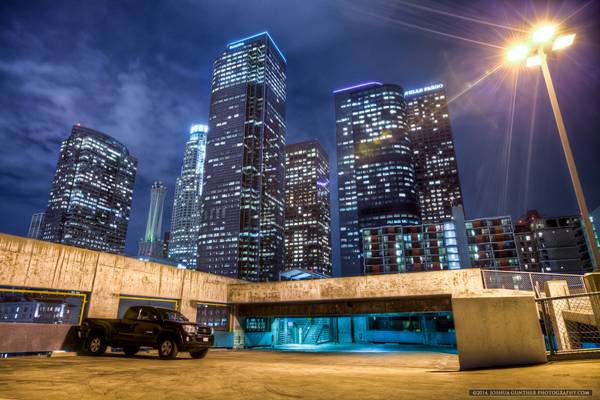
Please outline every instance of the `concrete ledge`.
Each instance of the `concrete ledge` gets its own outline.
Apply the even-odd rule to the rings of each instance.
[[[454,315],[460,370],[528,364],[547,363],[546,351],[533,295],[504,297],[482,296],[452,297],[452,306]]]

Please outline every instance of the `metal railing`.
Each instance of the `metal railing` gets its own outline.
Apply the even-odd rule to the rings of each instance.
[[[559,354],[591,352],[600,352],[600,291],[582,294],[536,299],[543,323],[544,334],[550,355]]]
[[[548,281],[557,280],[562,280],[567,282],[570,294],[579,294],[587,292],[582,275],[529,272],[506,271],[494,270],[481,270],[484,287],[487,289],[502,289],[534,291],[536,298],[545,297],[544,292],[544,283]]]

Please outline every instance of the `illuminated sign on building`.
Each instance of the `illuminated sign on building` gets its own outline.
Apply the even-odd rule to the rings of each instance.
[[[422,93],[431,91],[443,88],[445,86],[444,85],[440,83],[441,84],[435,84],[421,88],[405,91],[404,96],[409,96]]]

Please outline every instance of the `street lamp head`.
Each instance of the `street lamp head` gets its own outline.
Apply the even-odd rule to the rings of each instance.
[[[526,63],[526,67],[533,67],[541,65],[542,58],[541,60],[542,55],[537,54],[527,58]]]
[[[522,61],[528,56],[530,51],[529,47],[525,44],[518,44],[513,46],[507,51],[506,56],[507,61],[513,63],[517,63]]]
[[[552,49],[553,51],[562,49],[568,47],[573,44],[576,34],[574,33],[570,33],[572,34],[568,34],[562,35],[556,38],[553,44]]]
[[[557,28],[556,25],[545,24],[538,27],[533,31],[532,35],[532,39],[534,43],[539,44],[543,44],[548,42],[555,36]]]

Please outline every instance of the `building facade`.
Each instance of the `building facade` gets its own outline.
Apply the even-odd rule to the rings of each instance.
[[[593,270],[590,248],[583,229],[581,218],[576,216],[543,217],[534,209],[518,220],[516,227],[517,232],[517,247],[520,253],[523,270],[550,273],[584,274]]]
[[[265,32],[230,43],[213,64],[212,92],[209,115],[209,128],[198,253],[198,270],[253,281],[267,281],[276,280],[283,269],[284,249],[284,211],[285,189],[284,173],[285,153],[286,61],[284,56],[268,33]]]
[[[338,183],[338,195],[340,222],[340,255],[342,276],[360,275],[362,271],[360,229],[392,225],[414,225],[419,223],[419,215],[415,185],[415,174],[412,150],[406,116],[406,104],[401,86],[374,82],[370,82],[334,91],[335,103]]]
[[[168,258],[174,262],[190,269],[197,269],[198,241],[200,229],[201,195],[202,196],[208,127],[205,123],[191,126],[189,139],[186,144],[181,171],[181,175],[177,178],[176,182],[168,249]]]
[[[330,210],[329,167],[328,155],[317,140],[286,145],[286,171],[285,246],[285,270],[300,269],[331,277],[332,271],[331,236],[330,225],[331,219]]]
[[[45,213],[43,212],[33,214],[31,219],[30,224],[28,231],[27,237],[35,239],[41,239],[43,231],[43,225]]]
[[[125,146],[108,135],[76,124],[72,129],[71,134],[62,144],[44,221],[43,240],[101,251],[120,254],[124,252],[125,240],[131,207],[133,189],[137,167],[137,160],[129,152]]]
[[[463,210],[461,206],[455,206],[452,211],[453,217],[443,222],[408,226],[399,225],[362,229],[362,236],[364,259],[364,275],[457,269],[471,267]]]
[[[157,258],[162,258],[163,250],[163,243],[161,239],[163,213],[164,209],[164,204],[166,193],[166,187],[160,182],[154,182],[151,188],[151,196],[145,233],[144,238],[140,240],[139,246],[138,255],[142,257]]]
[[[541,217],[537,210],[529,210],[526,214],[517,219],[515,226],[515,238],[521,266],[522,270],[528,272],[541,272],[541,268],[539,262],[539,257],[538,244],[535,236],[532,231],[532,224]]]
[[[500,217],[482,218],[469,220],[465,222],[470,255],[472,266],[487,269],[516,270],[520,270],[520,261],[516,246],[516,242],[512,220],[511,216],[498,216]]]
[[[415,163],[416,180],[420,212],[420,216],[423,223],[437,223],[452,217],[452,206],[463,206],[463,200],[460,183],[454,141],[449,117],[448,102],[444,86],[440,83],[405,92],[408,122]]]

